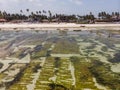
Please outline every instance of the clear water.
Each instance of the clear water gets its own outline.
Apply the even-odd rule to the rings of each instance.
[[[102,61],[108,63],[109,63],[108,59],[113,58],[115,54],[120,52],[120,32],[118,31],[101,30],[97,31],[77,31],[79,32],[73,31],[64,31],[60,32],[58,31],[54,31],[50,30],[52,31],[21,31],[17,32],[13,31],[0,31],[0,44],[3,44],[5,42],[10,43],[8,44],[12,43],[11,46],[12,47],[14,43],[14,46],[25,44],[30,44],[28,43],[36,40],[36,45],[38,41],[39,43],[43,42],[47,40],[47,41],[52,42],[59,39],[56,38],[65,38],[69,39],[70,38],[74,39],[79,46],[80,55],[82,56],[97,57]]]
[[[20,52],[16,50],[16,48],[21,46],[24,47],[24,50],[20,56],[15,58],[22,58],[30,51],[27,49],[32,48],[33,52],[37,52],[38,51],[43,50],[42,53],[50,51],[49,53],[55,57],[70,58],[71,56],[75,56],[89,60],[90,58],[94,58],[99,61],[110,67],[110,71],[108,72],[113,73],[109,75],[111,75],[115,74],[117,78],[118,79],[119,79],[120,67],[120,31],[105,30],[93,31],[61,31],[55,30],[57,31],[52,30],[50,31],[0,31],[0,58],[11,57],[13,52],[15,51],[17,52],[15,53]],[[75,80],[74,67],[76,66],[72,66],[72,65],[69,60],[63,60],[63,67],[67,72],[67,69],[65,69],[69,66],[69,62],[72,68],[71,71],[75,84]],[[55,68],[52,68],[51,63],[54,64],[53,62],[49,62],[49,63],[45,63],[49,66],[47,67],[43,67],[46,68],[45,71],[52,69],[52,70]],[[93,76],[94,80],[90,82],[94,82],[98,88],[102,88],[104,90],[108,90],[110,89],[106,89],[98,84],[96,80]],[[50,77],[53,79],[55,79],[57,77],[59,77],[59,75],[57,76]],[[60,43],[60,46],[55,49],[56,45],[58,45],[58,47]],[[37,75],[36,73],[36,76],[39,75],[39,71]],[[66,50],[68,51],[64,51],[64,49]],[[59,48],[61,48],[62,49],[57,49]],[[37,78],[34,79],[37,80]],[[46,48],[43,47],[45,46]],[[73,50],[76,49],[78,50]],[[57,50],[59,51],[54,51]],[[62,46],[61,44],[62,42]]]

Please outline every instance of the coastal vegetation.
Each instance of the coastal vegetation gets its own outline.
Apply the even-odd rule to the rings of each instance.
[[[114,57],[108,60],[111,62],[114,63],[120,63],[120,57],[119,59],[120,55],[120,52],[119,52],[115,54],[114,53]]]
[[[20,73],[22,73],[17,79],[9,88],[8,90],[17,90],[15,89],[20,90],[27,90],[27,85],[32,84],[32,82],[34,78],[34,74],[38,72],[38,68],[39,70],[41,68],[40,63],[41,62],[36,61],[38,62],[34,61],[31,61],[31,62],[26,68],[23,72]]]
[[[97,60],[94,59],[96,58],[90,58],[92,59],[91,62],[87,62],[86,63],[85,58],[71,57],[71,59],[69,59],[73,62],[76,72],[75,70],[76,78],[78,78],[76,84],[76,89],[74,90],[77,90],[82,87],[87,88],[89,85],[89,88],[97,90],[96,86],[93,85],[95,85],[95,81],[94,83],[93,81],[94,76],[99,84],[100,83],[102,85],[106,86],[107,89],[118,90],[120,89],[120,86],[119,81],[120,83],[119,73],[115,73],[110,70],[110,66],[101,62]],[[87,82],[91,82],[92,83],[87,83]]]
[[[0,63],[0,70],[3,66],[3,63]]]
[[[69,60],[65,59],[61,59],[57,57],[56,58],[50,57],[46,60],[45,64],[42,69],[41,75],[37,81],[35,90],[40,89],[55,90],[70,90],[72,86],[72,79],[70,70],[68,69],[69,67]]]
[[[103,63],[99,61],[95,61],[97,60],[93,61],[92,60],[92,65],[93,66],[89,67],[90,71],[96,78],[98,83],[102,84],[103,85],[107,86],[113,90],[119,90],[120,88],[120,80],[119,73],[115,73],[110,70],[110,66]]]
[[[92,31],[81,31],[77,32],[75,31],[47,32],[38,32],[34,31],[26,32],[21,31],[19,32],[15,32],[18,34],[14,34],[12,33],[10,34],[11,38],[10,38],[8,34],[4,38],[8,40],[12,38],[12,37],[16,37],[21,35],[22,34],[26,35],[27,33],[27,39],[23,38],[23,40],[19,38],[15,38],[16,42],[8,48],[8,53],[7,57],[3,58],[0,58],[0,89],[4,87],[8,90],[88,90],[86,89],[95,90],[119,90],[120,88],[119,82],[120,84],[119,59],[120,55],[119,50],[120,49],[119,38],[117,38],[113,36],[109,38],[104,35],[108,35],[108,31],[107,33],[96,31],[90,32]],[[99,37],[98,33],[102,33]],[[36,39],[41,41],[33,41]],[[119,36],[118,32],[117,34],[114,34]],[[5,47],[4,45],[0,47]],[[37,34],[38,36],[35,35]],[[29,42],[27,41],[30,40]],[[13,41],[8,41],[11,42]]]
[[[55,46],[52,52],[52,53],[59,54],[78,54],[79,52],[79,46],[78,46],[76,41],[73,39],[59,39],[55,44]]]
[[[38,47],[37,49],[38,45],[37,47],[36,46],[33,52],[32,53],[31,58],[33,59],[37,59],[37,58],[49,56],[49,48],[51,47],[52,43],[51,42],[47,42],[44,46],[39,45],[39,49]]]
[[[85,58],[71,57],[70,60],[73,64],[75,68],[75,72],[76,82],[76,88],[75,86],[73,90],[77,90],[87,88],[91,89],[100,90],[95,86],[95,82],[93,82],[93,76],[89,69],[89,68],[91,65],[91,63],[86,61],[86,59]]]
[[[8,13],[5,11],[0,11],[0,22],[9,22],[14,23],[29,22],[48,22],[46,23],[50,22],[54,22],[59,23],[63,22],[72,23],[80,23],[85,24],[89,23],[102,22],[119,22],[120,20],[120,13],[118,12],[106,13],[108,12],[99,12],[97,17],[95,17],[95,14],[94,16],[92,12],[88,13],[90,14],[83,15],[79,15],[71,14],[73,15],[59,14],[53,14],[52,11],[48,10],[48,11],[43,10],[39,10],[35,12],[33,12],[28,9],[24,10],[20,10],[20,12],[16,14],[17,13]],[[27,15],[24,13],[28,13],[28,15]]]

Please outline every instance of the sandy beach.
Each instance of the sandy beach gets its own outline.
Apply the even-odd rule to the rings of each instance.
[[[55,23],[41,23],[35,24],[25,23],[15,24],[7,23],[3,23],[5,24],[0,24],[0,30],[98,30],[103,29],[116,30],[120,30],[120,24],[82,24],[68,23],[59,23],[61,24]]]

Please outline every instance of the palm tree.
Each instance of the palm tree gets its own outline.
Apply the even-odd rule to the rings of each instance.
[[[39,14],[41,14],[41,11],[39,11]]]
[[[115,16],[115,14],[116,13],[112,12],[112,16]]]
[[[50,10],[48,11],[49,15],[49,20],[51,23],[52,19],[52,14]]]
[[[4,10],[3,15],[3,16],[5,20],[7,16],[7,12],[5,11]]]
[[[20,13],[23,13],[22,9],[21,11],[20,9]]]
[[[20,15],[21,21],[23,17],[22,16],[23,11],[21,9],[20,12],[21,13]]]
[[[27,12],[29,12],[29,9],[26,9]]]
[[[107,13],[106,15],[106,19],[109,20],[111,19],[111,15]]]
[[[101,12],[101,16],[103,20],[104,18],[104,12]]]
[[[46,12],[47,11],[43,10],[43,13],[46,14]]]
[[[28,14],[30,10],[28,9],[26,9],[26,10]]]
[[[0,18],[3,18],[3,15],[1,11],[0,12]]]
[[[95,19],[94,14],[93,16],[92,12],[90,12],[90,19],[93,20]]]
[[[99,13],[98,14],[99,19],[100,19],[102,15],[101,12]]]
[[[119,12],[115,12],[115,15],[118,20],[119,14],[120,16]]]
[[[37,16],[39,12],[37,10],[36,12]]]

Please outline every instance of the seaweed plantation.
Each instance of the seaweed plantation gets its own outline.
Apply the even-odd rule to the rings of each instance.
[[[0,51],[3,53],[0,53],[0,90],[120,90],[120,58],[119,60],[120,54],[120,37],[119,39],[120,34],[113,31],[105,30],[104,32],[97,30],[99,31],[78,31],[80,32],[72,31],[57,31],[52,30],[50,31],[22,31],[18,32],[12,31],[5,32],[7,31],[0,31],[0,41]],[[111,34],[111,36],[108,35]]]

